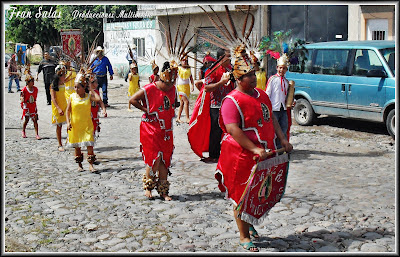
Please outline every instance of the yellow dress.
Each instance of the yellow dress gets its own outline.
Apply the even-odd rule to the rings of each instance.
[[[131,96],[135,94],[139,89],[139,76],[138,74],[132,75],[131,73],[132,78],[133,79],[129,81],[128,96]]]
[[[94,130],[91,115],[91,107],[90,94],[85,93],[85,97],[81,98],[77,93],[73,93],[70,97],[71,105],[71,124],[72,128],[68,132],[68,147],[73,147],[94,146],[94,138],[93,134]]]
[[[76,76],[76,72],[73,70],[67,72],[66,77],[68,77],[70,73],[71,74],[72,74],[70,78],[69,77],[69,81],[65,83],[66,87],[65,88],[65,98],[68,99],[72,93],[75,93],[74,83]]]
[[[264,91],[266,90],[266,72],[264,71],[257,71],[256,73],[257,81],[257,85],[256,87]]]
[[[66,118],[65,114],[67,105],[67,101],[65,97],[65,84],[61,85],[59,85],[59,91],[55,91],[56,96],[56,100],[59,107],[64,111],[64,115],[62,116],[61,117],[58,111],[53,102],[52,103],[52,124],[56,125],[65,124],[66,122]]]
[[[190,93],[190,84],[191,69],[189,68],[184,68],[180,66],[178,68],[178,72],[177,89],[180,97],[183,95],[185,95],[187,99],[189,99]]]

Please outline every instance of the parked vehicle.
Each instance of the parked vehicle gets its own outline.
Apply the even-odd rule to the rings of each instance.
[[[385,123],[389,134],[394,138],[395,134],[395,41],[380,41],[344,41],[324,42],[304,45],[308,51],[304,64],[291,65],[286,75],[287,79],[295,81],[295,94],[296,104],[293,109],[295,121],[300,125],[311,125],[318,115],[329,115],[360,119]]]
[[[49,50],[49,54],[52,58],[56,60],[58,59],[61,54],[62,56],[62,46],[50,46]]]

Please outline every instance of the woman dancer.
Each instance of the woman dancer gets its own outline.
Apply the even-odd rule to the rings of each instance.
[[[86,146],[88,154],[87,156],[87,160],[89,164],[89,169],[91,172],[95,172],[93,165],[96,159],[93,149],[94,143],[94,138],[93,125],[91,115],[91,101],[100,102],[101,100],[100,96],[93,90],[93,87],[88,88],[89,79],[85,77],[85,74],[80,72],[77,76],[75,82],[75,91],[77,92],[71,94],[68,100],[68,105],[66,111],[66,115],[68,135],[68,147],[75,147],[75,160],[78,165],[78,171],[83,171],[82,160],[83,162],[83,154],[80,148]]]
[[[181,103],[178,110],[178,113],[176,121],[179,123],[183,123],[184,122],[180,119],[181,117],[182,111],[184,108],[185,112],[186,118],[186,123],[189,123],[190,120],[189,115],[189,100],[190,92],[193,92],[194,88],[194,81],[192,76],[190,67],[188,64],[188,57],[186,56],[181,60],[181,64],[178,69],[178,74],[177,87],[179,94],[179,96]]]
[[[61,63],[56,67],[54,76],[53,81],[51,85],[50,91],[52,103],[52,124],[56,126],[56,133],[58,144],[58,150],[62,152],[64,149],[62,144],[61,137],[62,125],[66,123],[66,119],[65,112],[67,106],[67,102],[65,96],[65,85],[66,71],[66,67],[63,62],[59,62]]]

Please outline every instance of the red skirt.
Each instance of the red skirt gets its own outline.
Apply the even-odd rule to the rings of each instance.
[[[174,148],[173,141],[173,135],[172,131],[166,131],[161,129],[159,124],[157,120],[150,122],[146,122],[142,121],[140,125],[140,138],[142,157],[146,165],[152,167],[159,156],[161,158],[167,168],[171,165],[171,161]]]

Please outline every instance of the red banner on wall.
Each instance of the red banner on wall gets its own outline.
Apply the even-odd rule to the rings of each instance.
[[[81,30],[79,29],[62,29],[60,33],[61,37],[62,44],[62,48],[64,53],[65,54],[72,57],[80,55],[82,50],[82,37]]]

